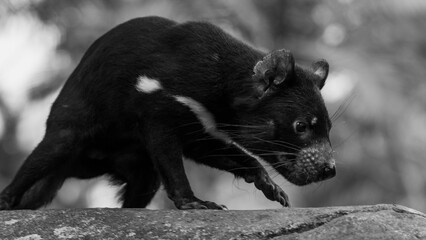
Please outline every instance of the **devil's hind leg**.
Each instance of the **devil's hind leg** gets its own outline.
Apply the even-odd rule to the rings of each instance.
[[[63,183],[65,176],[65,167],[73,153],[73,145],[76,141],[75,133],[69,129],[56,130],[47,131],[44,138],[26,160],[11,183],[4,189],[0,195],[0,210],[27,208],[37,208],[48,203],[53,197],[57,190]],[[20,203],[24,195],[30,196],[31,203]]]
[[[133,152],[127,152],[117,156],[114,162],[115,164],[113,177],[117,178],[126,183],[121,190],[119,194],[122,201],[122,208],[145,208],[150,202],[159,188],[161,183],[159,175],[154,167],[147,154],[141,150]]]

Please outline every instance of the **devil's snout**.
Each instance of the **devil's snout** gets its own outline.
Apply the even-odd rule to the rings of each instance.
[[[336,171],[335,162],[333,158],[330,162],[326,163],[325,164],[322,175],[322,180],[330,179],[336,175]]]

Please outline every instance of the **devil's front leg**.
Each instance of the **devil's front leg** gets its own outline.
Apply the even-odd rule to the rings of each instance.
[[[145,135],[145,139],[151,159],[160,175],[168,196],[174,203],[178,209],[226,209],[226,207],[209,201],[203,201],[195,197],[192,191],[183,167],[182,148],[180,140],[170,127],[155,123],[147,125],[147,132]]]
[[[253,182],[256,188],[262,191],[267,198],[273,201],[277,201],[278,202],[285,207],[290,207],[290,204],[288,196],[270,177],[264,168],[262,167],[263,168],[256,173],[252,174],[246,174],[244,178],[246,182],[251,183]]]
[[[196,161],[215,168],[233,173],[236,177],[243,178],[248,183],[254,183],[255,187],[264,193],[264,194],[269,200],[276,201],[285,207],[289,207],[290,205],[288,196],[271,178],[263,166],[252,156],[248,155],[233,145],[227,145],[219,141],[211,140],[195,146],[191,146],[190,149],[197,149],[197,151],[189,150],[188,151],[187,155]]]

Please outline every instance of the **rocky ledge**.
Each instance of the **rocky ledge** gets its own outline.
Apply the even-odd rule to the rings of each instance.
[[[30,211],[26,210],[0,212],[0,239],[119,239],[304,239],[371,239],[426,239],[426,215],[420,212],[403,206],[382,204],[383,205],[316,208],[290,208],[270,210],[240,211],[194,210],[189,211],[167,210],[121,209],[71,209]]]

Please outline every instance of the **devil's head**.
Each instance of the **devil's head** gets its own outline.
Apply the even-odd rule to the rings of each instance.
[[[286,50],[278,50],[270,53],[255,65],[251,79],[253,89],[250,97],[245,100],[249,107],[245,106],[242,119],[246,119],[241,123],[240,132],[243,137],[242,143],[250,150],[254,152],[270,163],[274,168],[288,180],[297,185],[305,185],[310,183],[324,180],[335,176],[335,164],[332,154],[331,144],[329,138],[329,132],[331,128],[331,122],[320,91],[324,85],[328,74],[328,63],[324,60],[317,61],[307,68],[296,65],[292,54]]]

